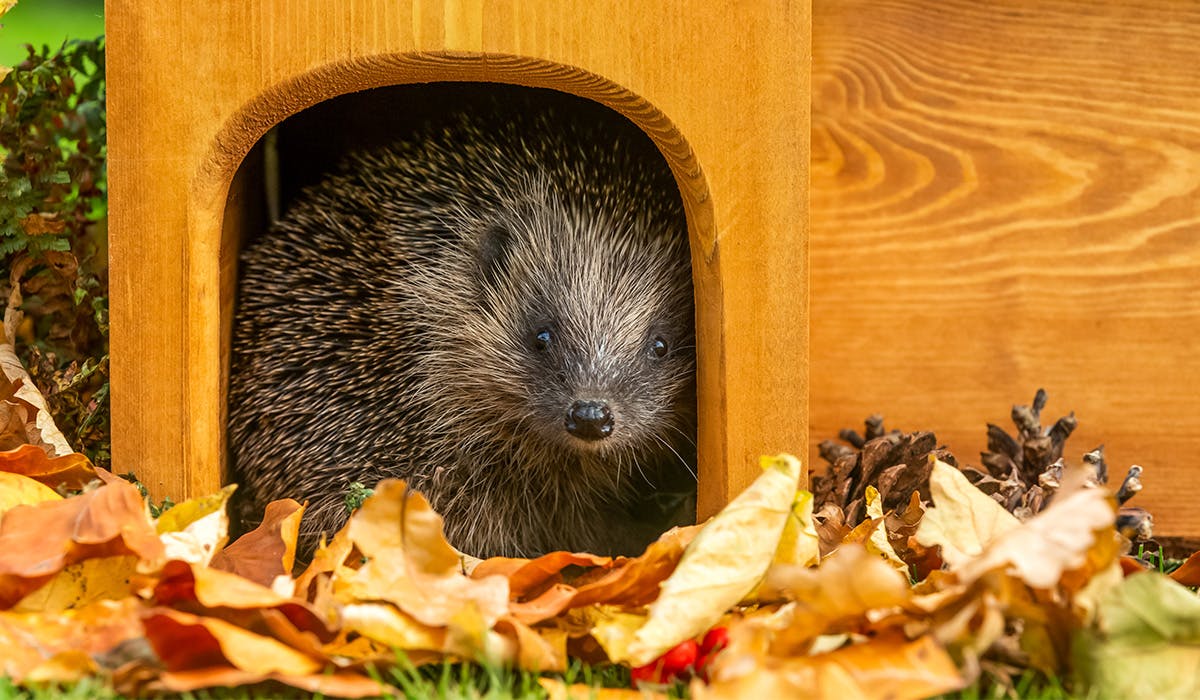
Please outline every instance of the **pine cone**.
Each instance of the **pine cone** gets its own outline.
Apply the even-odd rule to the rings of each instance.
[[[957,462],[944,447],[938,446],[934,433],[926,431],[911,433],[884,430],[882,415],[873,415],[865,421],[865,436],[849,429],[840,430],[839,436],[848,446],[825,440],[819,446],[820,455],[830,464],[826,474],[813,476],[812,483],[816,509],[820,510],[826,506],[835,506],[843,511],[845,524],[851,527],[861,522],[865,515],[865,491],[867,486],[875,486],[881,494],[884,511],[905,509],[914,490],[925,503],[929,501],[930,454],[955,466]]]

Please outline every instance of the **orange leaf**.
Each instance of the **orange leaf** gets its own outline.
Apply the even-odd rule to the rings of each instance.
[[[50,613],[32,612],[24,613],[0,612],[0,647],[4,650],[0,657],[0,673],[21,682],[24,678],[63,681],[77,680],[84,674],[74,675],[71,667],[58,663],[63,659],[81,654],[98,655],[111,651],[121,644],[142,637],[138,602],[131,597],[119,601],[103,600],[72,610]],[[76,667],[75,671],[86,670]]]
[[[1200,586],[1200,552],[1195,552],[1181,566],[1170,574],[1170,577],[1180,584],[1187,586]]]
[[[323,662],[269,637],[259,635],[219,619],[200,616],[160,607],[148,611],[143,618],[146,637],[168,671],[196,670],[224,666],[231,666],[256,674],[275,673],[302,676],[321,672],[325,666]]]
[[[51,488],[63,488],[69,490],[80,490],[88,483],[97,478],[96,471],[86,456],[80,453],[71,453],[57,457],[50,457],[42,448],[29,444],[11,450],[0,452],[0,471],[18,474],[31,478]]]
[[[569,566],[604,567],[610,566],[613,561],[611,557],[561,551],[549,553],[531,560],[527,559],[496,557],[482,561],[471,572],[472,578],[481,578],[491,575],[502,575],[508,578],[511,597],[516,601],[535,589],[544,588],[548,582],[556,582],[561,580],[561,570]]]
[[[675,528],[665,533],[639,557],[621,561],[599,577],[575,587],[562,584],[553,586],[532,600],[510,604],[513,617],[527,624],[532,624],[555,616],[564,610],[596,604],[619,605],[634,607],[645,605],[657,598],[661,584],[674,570],[687,546],[699,531],[702,525]]]
[[[109,474],[113,480],[99,488],[72,498],[14,507],[0,518],[0,609],[7,609],[69,565],[89,558],[132,555],[155,562],[163,555],[163,546],[156,534],[141,496],[134,486]]]
[[[305,508],[292,499],[283,499],[267,504],[262,523],[255,529],[239,538],[216,555],[210,564],[212,568],[230,572],[267,587],[280,575],[290,575],[293,567],[300,521]]]
[[[268,610],[277,610],[298,630],[313,633],[320,641],[329,641],[335,636],[317,611],[305,601],[280,595],[271,589],[232,573],[171,560],[164,568],[153,592],[157,604],[179,608],[194,602],[197,612],[201,606],[205,613],[245,626],[252,626],[252,622],[261,620],[261,615],[239,615],[236,611],[250,611],[258,613]]]
[[[767,660],[763,663],[740,664],[733,660],[722,659],[721,668],[742,671],[736,675],[719,671],[710,686],[692,682],[692,697],[698,700],[719,700],[725,698],[763,698],[790,697],[897,700],[924,698],[962,688],[963,682],[956,665],[944,649],[929,635],[910,642],[901,635],[889,634],[877,637],[868,642],[853,645],[823,654]]]

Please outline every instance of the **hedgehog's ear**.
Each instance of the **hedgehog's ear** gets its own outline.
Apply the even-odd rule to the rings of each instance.
[[[512,240],[512,234],[505,222],[497,221],[488,225],[480,236],[478,248],[478,259],[481,271],[489,281],[495,281],[498,274],[504,268]]]

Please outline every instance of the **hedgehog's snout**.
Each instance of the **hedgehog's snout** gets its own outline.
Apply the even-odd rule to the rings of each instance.
[[[567,431],[576,437],[588,441],[596,441],[607,437],[612,433],[615,421],[611,410],[606,402],[602,400],[578,400],[573,403],[568,410],[564,423]]]

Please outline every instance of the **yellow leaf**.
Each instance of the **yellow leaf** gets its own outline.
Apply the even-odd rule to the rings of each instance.
[[[805,653],[812,640],[821,635],[854,630],[866,622],[869,612],[903,606],[911,597],[911,590],[905,577],[876,555],[869,553],[861,544],[848,544],[841,547],[818,567],[776,566],[769,571],[763,588],[795,602],[796,608],[789,623],[777,635],[776,646],[790,653]]]
[[[789,516],[786,522],[773,563],[778,564],[796,564],[806,566],[816,566],[820,561],[819,538],[813,517],[814,498],[812,493],[805,491],[798,491]]]
[[[116,600],[131,595],[130,579],[137,573],[138,556],[117,556],[89,559],[66,567],[41,587],[27,595],[12,608],[17,612],[54,612],[80,607],[98,600]]]
[[[443,537],[441,517],[433,511],[424,497],[398,480],[385,480],[377,485],[374,493],[352,517],[347,526],[349,537],[368,560],[356,572],[344,567],[338,570],[337,592],[342,603],[384,600],[392,603],[424,625],[443,626],[457,621],[468,624],[462,631],[476,634],[473,611],[484,631],[508,612],[508,581],[502,576],[487,576],[475,580],[461,573],[458,555]]]
[[[10,10],[17,4],[17,0],[0,0],[0,16],[2,16]]]
[[[629,661],[634,665],[644,665],[680,642],[704,632],[730,608],[755,590],[775,555],[797,491],[801,468],[799,460],[788,455],[760,459],[764,472],[705,526],[687,548],[674,572],[662,583],[660,596],[651,604],[646,624],[635,633],[635,638],[627,650],[628,658],[617,658],[613,661]]]
[[[344,632],[355,632],[390,647],[406,651],[420,649],[445,651],[447,635],[444,627],[433,627],[423,624],[386,603],[360,603],[347,605],[342,608],[342,628]]]
[[[52,489],[26,476],[4,472],[0,472],[0,516],[9,509],[19,505],[26,505],[51,500],[58,500],[62,497]]]
[[[883,499],[877,489],[873,486],[868,486],[865,490],[866,513],[869,518],[879,520],[880,524],[871,534],[866,543],[867,550],[883,557],[895,569],[907,577],[909,573],[909,567],[896,553],[888,538],[882,503]]]
[[[622,659],[628,657],[628,648],[632,643],[636,633],[646,622],[646,614],[626,612],[613,607],[600,605],[580,610],[590,629],[590,634],[601,646],[610,659]]]
[[[940,545],[942,558],[952,569],[980,554],[986,545],[1004,533],[1016,528],[1021,523],[1002,506],[973,485],[958,469],[939,460],[935,460],[930,477],[930,488],[934,507],[926,511],[915,535],[917,542],[926,547]]]
[[[207,565],[225,542],[228,532],[228,517],[226,513],[226,504],[237,487],[231,484],[223,488],[220,492],[188,500],[165,511],[155,522],[155,527],[165,548],[167,558],[203,565]]]

